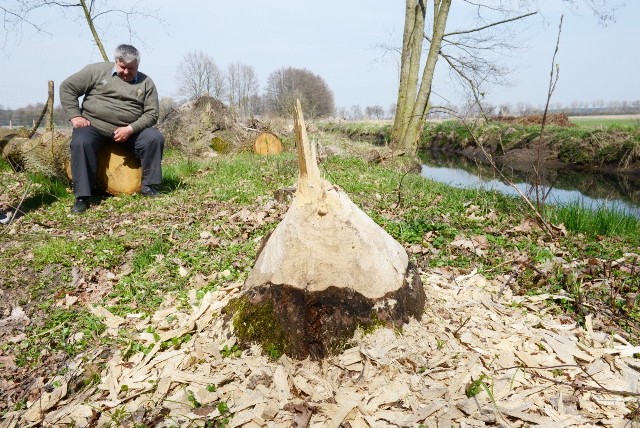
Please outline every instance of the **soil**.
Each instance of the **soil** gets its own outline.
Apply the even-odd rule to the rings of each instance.
[[[538,171],[542,168],[569,170],[576,170],[586,172],[610,174],[621,174],[640,177],[640,150],[636,141],[638,137],[623,131],[611,131],[590,134],[580,139],[573,137],[562,139],[556,136],[556,132],[547,128],[543,135],[528,133],[523,134],[520,140],[507,144],[503,143],[511,133],[516,132],[515,128],[498,127],[484,129],[473,137],[461,137],[455,133],[439,132],[429,138],[429,151],[455,152],[477,162],[490,165],[492,160],[499,167],[506,166],[515,170],[527,173]],[[543,118],[542,114],[522,117],[496,117],[496,121],[508,124],[529,126],[542,124]],[[546,117],[545,125],[551,125],[562,128],[570,128],[575,126],[565,113],[560,114],[551,114]]]

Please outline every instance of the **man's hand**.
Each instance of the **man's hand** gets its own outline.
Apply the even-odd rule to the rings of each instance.
[[[89,126],[91,125],[91,122],[83,117],[79,116],[70,119],[73,128],[77,128]]]
[[[122,127],[118,128],[114,131],[113,135],[113,139],[114,141],[119,143],[124,142],[126,142],[133,133],[133,128],[129,125],[125,127]]]

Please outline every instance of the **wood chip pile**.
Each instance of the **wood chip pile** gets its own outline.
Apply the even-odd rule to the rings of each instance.
[[[92,309],[109,325],[105,334],[116,337],[121,328],[138,331],[136,341],[149,347],[150,351],[136,353],[126,359],[118,350],[99,374],[99,384],[72,393],[72,380],[89,373],[99,352],[74,360],[66,374],[53,380],[45,393],[25,410],[8,413],[0,422],[1,427],[46,426],[122,426],[199,427],[229,417],[228,427],[452,427],[626,427],[639,426],[634,412],[640,393],[640,363],[634,356],[640,350],[619,336],[593,331],[588,317],[585,329],[565,318],[550,315],[548,301],[560,296],[513,297],[505,281],[489,280],[476,273],[458,276],[445,269],[422,274],[428,303],[422,322],[411,321],[401,333],[385,329],[359,335],[342,354],[319,361],[296,361],[284,356],[272,361],[256,346],[237,355],[232,328],[224,323],[220,311],[240,289],[240,283],[207,295],[187,310],[182,310],[170,300],[150,319],[116,317],[100,306]],[[164,349],[161,344],[173,341],[181,345]]]

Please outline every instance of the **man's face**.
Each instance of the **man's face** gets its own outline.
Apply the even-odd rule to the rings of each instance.
[[[133,80],[137,73],[138,67],[138,62],[134,61],[129,63],[125,63],[119,60],[115,61],[115,67],[117,75],[124,81],[129,82]]]

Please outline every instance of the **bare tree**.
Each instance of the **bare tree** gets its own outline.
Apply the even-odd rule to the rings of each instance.
[[[362,109],[360,105],[352,105],[350,111],[351,109],[351,119],[354,120],[359,120],[363,118],[364,116]]]
[[[384,109],[382,106],[378,105],[372,105],[374,106],[369,106],[365,107],[365,115],[367,118],[374,119],[382,119],[384,116]]]
[[[201,51],[189,51],[183,58],[179,70],[177,71],[176,78],[179,83],[178,94],[189,100],[192,100],[204,95],[220,99],[224,97],[226,93],[226,87],[224,77],[215,63],[212,58]]]
[[[160,110],[159,115],[161,121],[165,116],[178,107],[178,104],[173,98],[169,97],[162,97],[159,102]]]
[[[482,88],[484,84],[497,81],[505,71],[491,55],[512,49],[515,44],[513,24],[538,12],[536,0],[522,0],[518,2],[502,2],[474,0],[465,0],[455,3],[455,7],[472,7],[477,26],[472,28],[447,31],[447,23],[453,0],[406,0],[405,11],[405,22],[400,67],[400,81],[396,106],[396,113],[391,133],[392,148],[415,154],[424,123],[429,111],[433,80],[438,60],[443,58],[450,70],[468,89],[473,101],[480,105],[484,96]],[[604,22],[610,20],[617,7],[615,0],[561,0],[566,4],[576,7],[583,1]],[[424,40],[428,43],[426,60],[422,58]],[[431,16],[431,26],[426,27],[427,16]],[[430,31],[425,33],[425,27]]]
[[[57,0],[3,0],[0,6],[0,15],[2,16],[3,24],[0,35],[4,29],[3,45],[7,42],[10,35],[22,30],[24,24],[36,32],[52,36],[55,30],[46,24],[35,22],[32,17],[38,10],[50,8],[59,11],[63,16],[67,16],[67,11],[73,11],[73,19],[86,22],[99,49],[105,61],[110,61],[101,41],[100,34],[104,35],[107,29],[115,23],[119,23],[125,27],[130,39],[139,39],[134,26],[140,19],[150,18],[162,22],[155,12],[146,11],[134,6],[127,9],[115,8],[105,0],[77,0],[73,1]]]
[[[268,76],[265,97],[270,112],[279,115],[292,115],[295,100],[299,99],[305,111],[309,117],[321,117],[334,115],[335,107],[333,94],[324,80],[319,76],[314,74],[308,70],[288,67],[275,71]]]
[[[254,68],[251,66],[237,62],[229,65],[226,78],[228,85],[228,96],[229,106],[235,110],[241,117],[248,117],[253,110],[252,102],[257,102],[256,98],[259,89],[259,85]]]
[[[397,105],[394,103],[393,103],[389,105],[388,112],[388,117],[391,118],[395,117]]]

